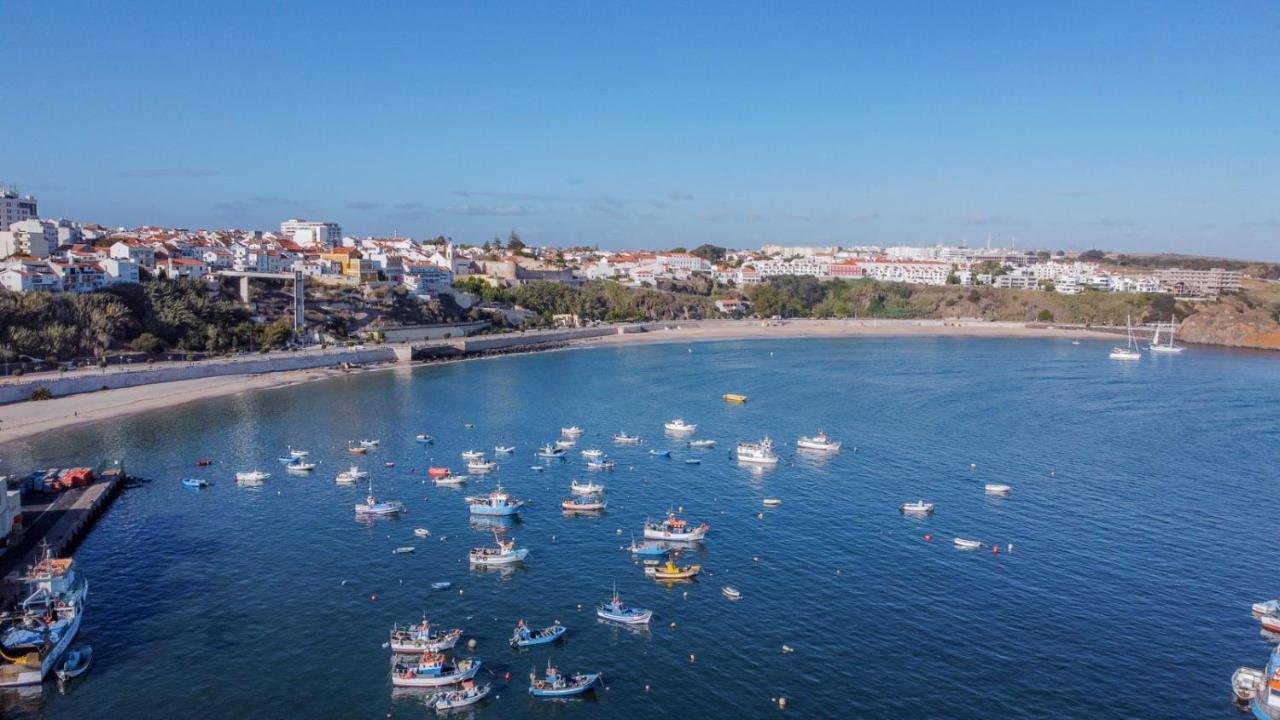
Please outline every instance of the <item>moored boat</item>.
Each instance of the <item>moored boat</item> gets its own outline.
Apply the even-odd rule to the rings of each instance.
[[[472,515],[502,516],[517,514],[524,504],[522,500],[514,499],[499,485],[488,496],[470,496],[465,499]]]
[[[802,436],[797,441],[797,447],[802,449],[831,452],[838,451],[842,444],[840,441],[833,441],[823,431],[819,431],[815,436]]]
[[[676,418],[664,424],[664,427],[667,431],[675,433],[684,433],[696,431],[697,425],[688,423],[681,418]]]
[[[654,542],[637,542],[633,539],[632,543],[628,548],[633,555],[644,558],[653,558],[662,557],[668,554],[670,550],[667,546]]]
[[[380,446],[380,440],[375,439],[373,440],[369,440],[361,440],[359,444],[361,447],[368,448],[374,448]]]
[[[347,451],[351,454],[359,455],[363,455],[367,454],[369,448],[357,446],[350,446]]]
[[[286,471],[292,473],[307,473],[315,470],[317,466],[316,463],[312,463],[302,460],[298,460],[285,466]]]
[[[564,457],[565,453],[564,449],[552,444],[547,444],[538,450],[537,456],[543,458],[555,459]]]
[[[677,518],[674,513],[668,512],[666,519],[655,521],[645,520],[643,538],[648,539],[670,541],[698,541],[703,539],[710,528],[708,524],[692,525],[686,521]]]
[[[597,606],[597,616],[607,621],[631,625],[649,623],[653,614],[653,610],[631,607],[622,602],[615,586],[611,601]]]
[[[642,441],[639,436],[631,435],[622,430],[619,434],[614,435],[612,439],[615,444],[626,444],[631,445],[638,444]]]
[[[196,489],[202,489],[206,488],[210,485],[206,480],[195,478],[184,478],[181,482],[184,487]]]
[[[414,533],[415,537],[426,537],[430,536],[430,531],[426,528],[420,528],[415,528]]]
[[[475,684],[473,680],[463,680],[460,684],[460,689],[456,690],[439,692],[432,696],[428,701],[428,705],[433,709],[439,712],[465,707],[476,704],[490,694],[492,687],[492,683],[486,683],[482,685]]]
[[[732,393],[727,393],[722,395],[722,399],[726,402],[734,404],[742,404],[747,402],[748,397],[744,395]]]
[[[659,581],[668,580],[680,580],[691,579],[697,576],[702,569],[700,565],[677,566],[669,557],[664,565],[645,567],[645,574]]]
[[[582,428],[576,425],[561,428],[561,434],[567,437],[576,437],[581,436],[584,432]]]
[[[360,469],[357,466],[353,465],[347,470],[339,473],[335,479],[338,484],[353,484],[362,480],[369,478],[369,473]]]
[[[956,548],[962,550],[973,550],[980,549],[983,544],[979,541],[966,539],[958,537],[954,537],[953,543]]]
[[[566,697],[580,695],[590,690],[600,679],[600,673],[577,674],[570,676],[561,675],[556,668],[552,666],[549,658],[547,668],[543,678],[539,679],[534,671],[530,673],[530,694],[536,697]]]
[[[589,470],[598,470],[605,471],[614,470],[615,464],[612,460],[604,459],[599,460],[592,460],[587,462],[586,465]]]
[[[394,626],[390,634],[389,644],[392,652],[398,654],[416,654],[433,653],[453,649],[463,632],[459,627],[445,631],[433,630],[433,626],[425,616],[419,624]]]
[[[721,590],[722,594],[727,598],[733,600],[737,600],[741,598],[741,592],[731,586],[724,586]]]
[[[1127,344],[1125,348],[1113,347],[1109,355],[1110,359],[1119,360],[1141,360],[1141,354],[1132,336],[1132,330],[1131,317],[1127,317]]]
[[[1252,604],[1252,612],[1256,615],[1271,615],[1280,614],[1280,599],[1269,600]]]
[[[588,459],[599,459],[604,457],[604,451],[597,449],[585,449],[580,452],[582,456]]]
[[[762,505],[767,508],[775,508],[780,507],[783,503],[782,499],[776,498],[766,498],[762,501]]]
[[[360,515],[383,516],[395,515],[406,511],[406,508],[402,502],[397,500],[378,500],[374,495],[372,482],[370,479],[369,490],[364,503],[358,503],[354,505],[355,512]]]
[[[934,512],[934,504],[925,502],[922,499],[915,502],[902,503],[899,507],[900,512],[905,514],[920,515],[927,515]]]
[[[195,464],[199,467],[204,467],[211,466],[215,462],[211,459],[198,459]]]
[[[595,483],[591,481],[584,482],[574,481],[571,484],[571,493],[575,495],[587,495],[601,493],[606,489],[604,485]]]
[[[551,626],[535,630],[530,628],[523,620],[518,620],[509,643],[514,648],[528,647],[553,643],[564,635],[567,629],[557,622]]]
[[[310,455],[309,451],[300,449],[294,449],[290,447],[288,454],[292,457],[299,458],[305,458]]]
[[[699,439],[697,440],[693,440],[689,442],[689,447],[694,448],[712,448],[716,446],[716,441],[709,439]]]
[[[1235,670],[1231,679],[1232,692],[1236,699],[1242,702],[1247,702],[1256,698],[1263,685],[1266,676],[1261,669],[1242,666]]]
[[[576,439],[561,439],[554,441],[554,447],[558,449],[565,450],[572,448],[576,446]]]
[[[562,509],[571,512],[599,512],[605,510],[607,506],[607,499],[600,493],[593,493],[591,494],[584,494],[567,497],[562,500]]]
[[[521,562],[528,556],[529,550],[525,548],[516,548],[514,539],[502,540],[495,531],[495,545],[472,548],[469,552],[469,562],[474,565],[485,566],[495,566],[508,565]]]
[[[260,470],[236,472],[235,477],[236,481],[240,483],[251,484],[259,484],[271,477],[271,474]]]
[[[433,438],[430,434],[424,433],[419,433],[415,436],[415,440],[420,443],[427,444],[433,443]]]
[[[736,455],[739,462],[767,465],[776,465],[779,461],[772,442],[766,435],[761,441],[756,443],[738,442],[737,446]]]
[[[1006,495],[1011,493],[1012,487],[1006,484],[993,483],[989,483],[984,485],[984,492],[989,495]]]
[[[80,645],[69,648],[62,662],[56,670],[56,674],[59,680],[63,682],[82,675],[89,670],[92,660],[92,647],[88,645]]]
[[[450,469],[446,467],[429,467],[428,472],[428,477],[435,478],[446,477],[450,475],[451,473]]]
[[[77,634],[83,618],[84,605],[89,583],[80,575],[72,558],[54,558],[47,544],[42,544],[42,557],[20,580],[28,593],[15,610],[0,617],[0,688],[38,684],[58,665]]]
[[[485,453],[480,450],[472,449],[470,450],[465,450],[461,452],[461,456],[464,461],[470,461],[484,458]]]
[[[515,452],[515,447],[507,445],[495,445],[494,450],[495,454],[510,454]]]
[[[481,661],[477,658],[468,658],[448,661],[443,654],[428,653],[421,655],[394,655],[391,674],[393,687],[437,687],[455,684],[474,678],[481,666]]]
[[[468,461],[466,466],[469,472],[483,473],[492,471],[498,467],[496,461],[488,461],[482,456],[479,458]]]

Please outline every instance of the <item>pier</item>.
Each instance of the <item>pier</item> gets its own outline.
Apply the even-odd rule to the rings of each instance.
[[[34,491],[23,493],[22,527],[19,539],[0,555],[0,609],[11,607],[19,598],[20,587],[16,581],[39,559],[43,544],[47,543],[54,556],[68,556],[84,537],[97,519],[121,491],[127,478],[121,468],[113,467],[103,472],[89,485],[56,493]]]

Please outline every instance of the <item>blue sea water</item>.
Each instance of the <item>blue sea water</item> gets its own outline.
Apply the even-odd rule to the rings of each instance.
[[[75,556],[93,585],[81,639],[95,646],[94,670],[66,690],[0,696],[5,718],[416,718],[429,714],[417,695],[392,693],[384,644],[390,625],[427,616],[444,627],[462,626],[498,685],[494,697],[467,715],[502,718],[651,717],[1072,718],[1233,717],[1228,678],[1238,664],[1262,666],[1270,649],[1249,612],[1251,602],[1280,595],[1280,584],[1268,569],[1280,508],[1272,499],[1280,460],[1280,363],[1266,354],[1203,349],[1131,363],[1109,361],[1103,343],[1040,339],[861,338],[602,347],[373,373],[208,401],[0,447],[4,472],[114,458],[155,482],[125,493],[100,521]],[[672,508],[713,527],[707,541],[682,556],[706,567],[697,582],[669,586],[651,581],[621,548],[649,517]],[[466,549],[492,541],[491,530],[471,526],[462,498],[499,482],[530,505],[508,533],[532,551],[524,566],[511,574],[470,572]],[[572,480],[589,476],[577,449],[600,446],[619,462],[614,473],[589,475],[608,484],[609,510],[601,517],[566,517],[557,506]],[[606,686],[580,702],[535,701],[526,694],[528,673],[550,658],[564,671],[603,671]],[[455,490],[426,482],[428,465],[462,466],[461,449],[516,445],[496,473]],[[409,505],[404,519],[358,522],[352,508],[366,489],[334,485],[334,475],[354,462],[372,471],[377,494]],[[591,611],[616,585],[627,602],[656,610],[651,630],[637,633],[598,623]],[[538,627],[559,620],[570,628],[563,644],[516,653],[506,642],[518,617]],[[767,434],[780,444],[783,462],[774,470],[751,470],[732,460],[732,444]],[[575,422],[588,431],[566,460],[535,473],[535,449]],[[695,451],[663,433],[662,423],[677,415],[699,425],[694,437],[718,440],[715,450]],[[322,466],[309,478],[286,475],[275,461],[290,446],[309,449]],[[822,428],[845,445],[830,457],[797,452],[793,441]],[[231,474],[258,466],[274,474],[260,490],[236,487]],[[897,505],[920,497],[938,504],[932,518],[903,518]],[[1012,548],[1012,552],[956,551],[956,535]],[[358,459],[345,448],[361,438],[381,438],[381,447]],[[646,444],[620,448],[608,440],[619,429],[640,435]],[[197,493],[178,484],[188,474],[208,478],[214,487]],[[1006,499],[985,496],[988,481],[1015,487]],[[725,404],[725,391],[750,395],[746,405]],[[723,584],[742,590],[737,603],[721,596]],[[418,431],[437,437],[432,447],[413,441]],[[762,510],[764,497],[783,498],[781,508]],[[649,457],[650,448],[671,448],[671,459]],[[454,583],[445,593],[427,587],[442,579]]]

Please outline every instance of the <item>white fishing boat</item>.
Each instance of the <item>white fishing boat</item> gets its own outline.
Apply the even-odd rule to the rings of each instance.
[[[290,457],[299,458],[304,458],[308,457],[310,453],[307,450],[295,449],[290,448],[288,453]]]
[[[763,506],[767,508],[775,508],[780,507],[783,503],[782,499],[774,498],[765,498],[762,502]]]
[[[357,466],[353,465],[347,470],[339,473],[336,477],[337,484],[354,484],[365,479],[369,478],[369,472],[361,470]]]
[[[1252,604],[1252,612],[1256,615],[1275,615],[1280,614],[1280,599],[1269,600]]]
[[[496,532],[494,532],[495,545],[472,548],[469,552],[469,560],[471,564],[481,566],[498,566],[514,564],[523,561],[530,551],[526,548],[516,548],[514,539],[502,540]]]
[[[802,449],[820,451],[831,452],[838,451],[842,444],[840,441],[833,441],[823,431],[819,431],[816,435],[809,437],[800,437],[797,441],[797,447]]]
[[[260,470],[236,472],[235,477],[236,481],[240,483],[251,484],[259,484],[271,477],[271,474]]]
[[[578,494],[562,499],[562,509],[569,512],[599,512],[607,509],[607,500],[602,493],[592,493],[590,494]]]
[[[464,461],[467,461],[485,458],[485,453],[480,450],[473,450],[465,450],[461,452],[461,456]]]
[[[89,583],[78,573],[72,558],[54,558],[47,544],[42,544],[42,557],[21,580],[27,594],[15,610],[0,617],[0,688],[39,684],[59,663],[77,634],[83,618],[84,605]]]
[[[737,600],[741,598],[741,592],[731,586],[723,586],[721,592],[725,597],[731,600]]]
[[[458,486],[467,483],[467,475],[458,475],[450,474],[446,475],[433,476],[432,481],[435,485],[446,486]]]
[[[429,536],[430,532],[428,529],[419,527],[421,528],[415,528],[414,533],[416,537],[424,538]]]
[[[585,449],[581,451],[581,455],[586,458],[593,460],[603,458],[605,454],[604,451],[597,449]]]
[[[1176,328],[1174,317],[1171,315],[1168,340],[1166,344],[1160,344],[1160,336],[1161,324],[1157,322],[1157,327],[1151,343],[1147,349],[1155,353],[1168,354],[1175,354],[1183,352],[1184,347],[1179,346],[1174,343]]]
[[[603,459],[596,461],[589,461],[585,464],[589,470],[600,471],[610,471],[614,469],[615,465],[613,460]]]
[[[1236,669],[1232,676],[1231,682],[1233,694],[1240,702],[1248,702],[1254,699],[1260,691],[1266,678],[1264,671],[1260,669],[1242,666]]]
[[[427,444],[433,443],[433,438],[430,434],[426,433],[418,433],[415,437],[416,441],[420,443]]]
[[[492,688],[492,683],[486,683],[478,686],[473,680],[463,680],[460,685],[460,689],[456,690],[439,692],[427,700],[427,705],[438,712],[443,712],[476,704],[489,695]]]
[[[1131,317],[1127,315],[1127,345],[1125,348],[1113,347],[1109,355],[1110,359],[1119,360],[1141,360],[1141,355],[1133,338],[1132,332]]]
[[[925,502],[922,500],[900,504],[899,511],[905,514],[920,515],[927,515],[934,512],[934,504]]]
[[[562,439],[554,441],[554,447],[557,449],[566,450],[572,448],[576,445],[576,440],[572,439]]]
[[[415,552],[416,548],[412,546],[401,546],[392,550],[392,554],[410,554]]]
[[[965,539],[959,537],[955,537],[953,542],[955,547],[961,550],[974,550],[979,549],[983,546],[980,541]]]
[[[676,418],[664,424],[664,427],[667,431],[675,433],[686,433],[695,431],[698,425],[686,423],[682,418]]]
[[[561,434],[567,437],[576,437],[581,436],[584,432],[582,428],[576,425],[561,428]]]
[[[404,626],[400,625],[394,626],[390,634],[389,645],[394,654],[420,654],[440,652],[452,649],[464,631],[457,628],[446,631],[433,630],[433,626],[424,615],[421,623]]]
[[[678,519],[674,513],[668,513],[665,519],[657,521],[646,520],[643,535],[644,539],[670,541],[683,541],[690,542],[703,540],[710,528],[708,524],[693,525],[684,520]]]
[[[492,471],[498,467],[496,461],[487,461],[483,455],[478,458],[468,460],[466,466],[469,472],[483,473]]]
[[[618,434],[614,435],[612,439],[615,444],[620,444],[633,445],[638,444],[642,441],[639,436],[631,435],[625,432],[619,432]]]
[[[693,440],[688,443],[691,448],[712,448],[716,446],[716,441],[709,439],[700,439],[698,440]]]
[[[511,454],[515,452],[515,447],[507,445],[496,445],[494,449],[495,454]]]
[[[565,453],[564,449],[558,447],[553,444],[548,444],[540,448],[536,454],[538,457],[551,459],[562,458],[564,457]]]
[[[575,495],[589,495],[604,492],[606,488],[603,484],[598,484],[592,481],[583,482],[573,481],[571,484],[571,493]]]
[[[989,483],[984,485],[984,490],[987,495],[1007,495],[1011,493],[1012,489],[1011,485],[996,483]]]
[[[361,440],[359,443],[360,446],[364,448],[374,448],[380,446],[380,440],[375,439],[371,440]]]
[[[391,674],[393,687],[438,687],[457,684],[475,677],[481,667],[481,661],[477,658],[472,658],[449,660],[443,654],[430,653],[421,655],[394,655]]]
[[[300,460],[286,465],[285,466],[286,472],[293,473],[307,473],[315,470],[317,466],[315,463],[311,463]]]
[[[779,461],[778,456],[774,450],[772,441],[766,435],[760,442],[756,443],[737,442],[737,458],[740,462],[767,465],[776,465]]]

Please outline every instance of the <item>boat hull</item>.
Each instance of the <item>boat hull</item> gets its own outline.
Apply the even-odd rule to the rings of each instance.
[[[467,670],[438,675],[418,675],[414,673],[397,673],[393,672],[392,683],[394,687],[439,687],[456,684],[475,677],[479,670],[481,664],[479,660],[473,660]]]
[[[591,674],[584,676],[582,683],[566,688],[539,688],[535,686],[530,686],[530,694],[536,697],[552,698],[561,697],[569,697],[583,694],[591,690],[595,685],[599,678],[599,674]]]
[[[11,665],[5,665],[0,671],[0,687],[15,687],[38,684],[42,682],[58,663],[78,633],[82,618],[83,608],[79,609],[76,613],[70,625],[64,633],[41,661],[40,665],[25,665],[21,668],[17,668]]]

